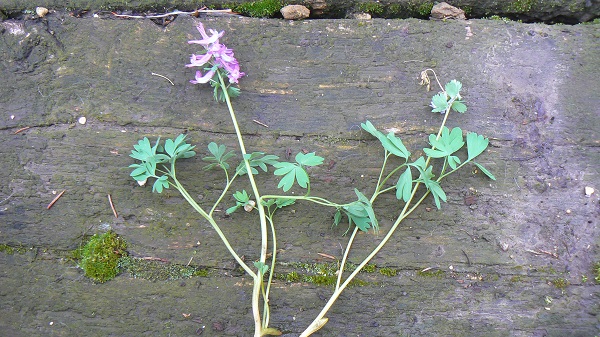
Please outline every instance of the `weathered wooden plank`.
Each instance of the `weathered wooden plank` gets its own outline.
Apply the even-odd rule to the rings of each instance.
[[[427,107],[431,94],[418,85],[419,71],[431,66],[446,80],[457,78],[463,82],[469,113],[451,116],[450,125],[484,134],[491,138],[491,147],[481,160],[499,179],[492,183],[466,170],[445,185],[449,200],[438,212],[431,200],[411,217],[374,263],[400,269],[398,276],[364,275],[371,285],[350,289],[335,307],[322,335],[483,335],[494,329],[514,331],[497,335],[576,334],[591,335],[598,331],[597,286],[581,281],[598,259],[598,196],[584,197],[583,187],[598,185],[600,103],[596,93],[599,66],[599,25],[557,27],[486,21],[457,22],[328,20],[299,22],[237,18],[206,18],[206,25],[227,31],[224,41],[234,49],[247,75],[241,82],[242,96],[234,102],[249,149],[284,156],[288,149],[316,151],[336,165],[313,170],[312,193],[340,201],[353,200],[353,187],[368,192],[376,180],[382,155],[376,142],[359,131],[358,124],[368,119],[381,128],[396,131],[413,150],[424,144],[427,133],[434,131],[440,119]],[[206,334],[239,336],[248,335],[250,285],[240,277],[195,279],[183,287],[171,282],[156,282],[144,288],[145,281],[123,277],[103,285],[90,285],[72,265],[58,260],[59,252],[77,247],[82,234],[111,226],[129,242],[132,255],[157,257],[185,265],[193,255],[195,264],[226,270],[235,266],[209,226],[173,191],[161,196],[139,187],[128,175],[130,147],[141,137],[173,136],[185,131],[202,152],[211,139],[236,147],[225,106],[212,101],[210,89],[188,84],[193,72],[183,66],[190,54],[198,50],[184,43],[197,35],[192,18],[179,18],[164,29],[148,21],[84,19],[56,16],[45,22],[3,22],[0,100],[3,168],[0,172],[0,197],[12,196],[0,205],[0,243],[48,250],[48,255],[2,256],[3,300],[1,325],[28,333],[80,334],[91,326],[94,334],[137,335],[141,332],[191,334],[199,327],[180,315],[192,311],[207,322]],[[300,204],[283,213],[278,224],[281,251],[278,258],[282,263],[318,261],[320,252],[339,257],[344,228],[330,230],[333,211]],[[297,335],[316,313],[331,290],[308,284],[278,282],[273,295],[274,323],[290,336]],[[215,200],[223,179],[217,172],[202,172],[202,160],[195,158],[181,164],[180,177],[190,191],[201,200]],[[251,260],[258,256],[256,219],[243,213],[220,219],[238,251]],[[392,196],[377,203],[383,230],[390,227],[397,203]],[[382,236],[360,235],[351,259],[356,262]],[[108,312],[105,303],[92,303],[86,296],[106,291],[115,295],[116,311]],[[416,272],[430,266],[445,271],[441,279],[419,276]],[[548,283],[560,278],[572,283],[563,291]],[[110,193],[121,217],[114,219],[106,197]],[[66,194],[48,211],[46,206],[62,189]],[[42,300],[35,293],[50,293],[58,286],[63,290]],[[265,183],[274,190],[277,180],[264,176]],[[132,311],[149,319],[123,318]],[[212,326],[214,322],[226,323],[224,332]],[[88,117],[85,126],[75,122],[80,115]],[[531,254],[541,249],[559,256]],[[253,118],[267,124],[269,129],[253,122]],[[64,308],[53,307],[51,303],[66,303]],[[167,76],[173,84],[151,73]],[[64,322],[71,316],[77,323]]]

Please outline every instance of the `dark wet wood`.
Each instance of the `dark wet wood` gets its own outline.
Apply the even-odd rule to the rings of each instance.
[[[487,21],[454,22],[330,20],[295,22],[233,18],[204,18],[205,25],[227,32],[222,41],[233,48],[247,76],[241,80],[242,96],[233,102],[250,150],[285,156],[287,151],[315,151],[334,164],[313,170],[312,193],[341,202],[354,200],[354,186],[369,194],[376,180],[382,155],[379,145],[358,128],[367,118],[380,128],[395,131],[414,152],[442,120],[427,107],[432,93],[417,84],[420,71],[433,67],[444,82],[455,78],[462,81],[469,112],[451,116],[449,124],[490,137],[491,145],[480,161],[499,178],[494,183],[466,169],[444,185],[449,201],[437,212],[431,199],[407,220],[374,263],[400,270],[396,277],[384,277],[378,273],[362,275],[368,286],[348,289],[333,309],[321,336],[370,335],[496,335],[531,336],[592,335],[598,332],[598,286],[593,284],[592,265],[599,260],[598,193],[585,197],[584,186],[599,188],[600,104],[597,93],[600,64],[599,25],[549,26]],[[154,257],[185,265],[193,255],[193,264],[227,270],[235,265],[211,228],[172,190],[161,196],[139,186],[129,177],[130,150],[139,137],[170,137],[185,132],[203,154],[209,141],[237,145],[225,106],[212,101],[210,88],[189,84],[194,71],[184,67],[191,53],[200,51],[185,42],[197,35],[192,17],[180,17],[165,28],[146,20],[77,19],[57,14],[42,21],[2,21],[0,73],[1,146],[0,203],[0,244],[27,247],[27,255],[0,255],[2,260],[1,327],[31,334],[116,334],[130,337],[142,333],[192,335],[200,325],[181,315],[200,317],[208,335],[245,336],[251,331],[249,308],[251,288],[248,278],[223,276],[157,283],[123,277],[102,285],[91,285],[71,263],[59,260],[60,252],[76,248],[83,235],[111,227],[128,241],[132,256]],[[333,211],[299,203],[277,219],[281,263],[322,261],[321,253],[340,258],[344,228],[331,230]],[[309,324],[332,290],[326,287],[278,282],[272,294],[273,324],[293,337]],[[192,195],[203,201],[215,200],[223,183],[221,174],[199,170],[204,163],[197,158],[180,163],[180,177]],[[256,218],[241,213],[219,218],[236,249],[250,261],[258,255]],[[383,230],[388,229],[399,206],[392,195],[376,204]],[[359,236],[351,260],[356,262],[383,237],[370,234]],[[419,276],[418,271],[429,267],[444,271],[441,278]],[[278,180],[264,176],[261,180],[274,191]],[[560,290],[551,282],[566,279],[571,284]],[[115,219],[106,195],[110,194],[119,217]],[[64,195],[48,210],[47,205],[64,189]],[[119,294],[105,302],[96,300],[103,294]],[[76,122],[82,115],[88,119],[85,125]]]

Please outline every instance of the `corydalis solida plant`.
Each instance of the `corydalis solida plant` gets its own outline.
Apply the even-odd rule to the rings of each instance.
[[[140,162],[129,166],[134,169],[131,175],[138,183],[154,177],[153,191],[160,193],[171,186],[179,191],[186,200],[215,230],[227,249],[253,281],[252,304],[255,337],[282,334],[275,328],[269,327],[270,314],[269,295],[276,263],[277,242],[274,216],[278,210],[299,201],[315,203],[335,210],[334,225],[338,225],[345,218],[352,230],[340,262],[334,291],[321,311],[301,336],[308,336],[323,327],[328,321],[326,314],[341,294],[361,270],[384,246],[403,220],[431,195],[437,208],[441,208],[441,201],[446,202],[446,195],[440,183],[445,178],[468,163],[472,163],[491,179],[495,179],[491,173],[473,160],[485,151],[489,140],[473,132],[466,133],[466,144],[462,129],[455,127],[451,129],[445,126],[451,111],[463,113],[467,110],[460,93],[463,85],[455,79],[439,89],[443,90],[432,98],[432,111],[445,115],[438,132],[428,136],[430,146],[423,149],[424,156],[412,159],[410,152],[393,132],[385,134],[380,131],[369,121],[361,124],[362,129],[375,137],[383,148],[383,160],[378,180],[370,194],[355,189],[354,201],[336,203],[321,197],[311,195],[309,168],[321,165],[325,159],[313,153],[298,153],[292,162],[280,161],[278,157],[260,152],[247,152],[230,98],[240,95],[240,90],[234,86],[244,74],[234,56],[234,52],[219,41],[225,33],[209,29],[207,33],[203,25],[197,24],[202,39],[187,42],[201,45],[206,50],[201,54],[193,54],[187,67],[200,67],[191,83],[196,84],[211,83],[216,101],[226,102],[236,134],[242,159],[238,165],[233,166],[228,162],[235,157],[235,152],[213,142],[208,145],[209,155],[202,159],[209,163],[204,168],[222,170],[224,175],[224,189],[212,205],[199,205],[185,189],[176,176],[176,160],[195,156],[194,146],[186,143],[186,136],[182,135],[161,143],[159,138],[153,146],[146,137],[134,145],[131,156]],[[260,245],[258,257],[250,266],[238,255],[221,230],[213,213],[222,202],[225,196],[231,194],[236,204],[225,211],[230,214],[241,209],[248,211],[257,209],[260,222]],[[373,230],[381,233],[374,206],[379,196],[389,192],[394,193],[401,210],[392,226],[383,233],[384,237],[349,275],[344,278],[344,272],[357,232]],[[263,172],[268,172],[270,167],[274,168],[273,174],[281,178],[277,187],[286,192],[293,188],[306,190],[305,195],[261,195],[254,177]],[[244,190],[232,192],[234,184],[241,176],[246,176],[252,188],[251,192]],[[467,158],[461,160],[459,151],[467,145]],[[421,78],[429,85],[428,71],[424,71]]]

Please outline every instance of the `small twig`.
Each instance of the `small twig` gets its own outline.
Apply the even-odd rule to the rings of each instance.
[[[191,264],[191,263],[193,259],[193,255],[189,260],[187,264],[185,265],[188,266]]]
[[[29,126],[21,128],[17,130],[12,134],[17,134],[30,128]]]
[[[11,193],[11,194],[2,200],[1,199],[0,204],[4,203],[5,202],[13,195],[14,195],[14,192]]]
[[[526,249],[525,251],[529,252],[536,255],[541,255],[545,254],[557,259],[560,257],[557,254],[550,252],[542,250],[534,251],[535,250]]]
[[[118,219],[118,214],[113,204],[111,195],[109,193],[108,195],[108,200],[111,208],[116,219],[117,217]]]
[[[471,266],[471,263],[469,258],[467,254],[464,250],[461,249],[467,260],[468,264],[468,266]]]
[[[458,229],[466,233],[472,240],[474,242],[476,241],[476,237],[465,230],[463,229]]]
[[[167,263],[170,262],[166,259],[155,257],[143,257],[140,259],[145,260],[154,261],[158,261]]]
[[[142,16],[136,15],[128,15],[112,13],[114,16],[123,18],[144,19],[149,19],[162,18],[174,15],[191,15],[195,16],[199,13],[204,13],[227,14],[236,14],[230,9],[217,10],[203,9],[198,9],[198,10],[191,12],[176,11],[163,14]]]
[[[319,255],[323,257],[328,258],[333,260],[337,260],[337,258],[331,255],[323,253],[316,253]]]
[[[257,120],[252,120],[253,122],[267,128],[269,128],[269,126]]]
[[[550,255],[552,257],[557,259],[559,258],[558,254],[542,250],[540,250],[538,251],[544,254]]]
[[[57,201],[66,191],[67,190],[64,190],[61,192],[48,204],[47,209],[50,209]]]
[[[158,76],[163,78],[167,80],[174,86],[174,84],[170,79],[163,75],[152,72],[151,75]]]

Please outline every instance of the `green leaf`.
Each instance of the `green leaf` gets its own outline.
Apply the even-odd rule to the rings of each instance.
[[[137,144],[134,144],[134,149],[130,155],[133,158],[142,161],[147,161],[148,159],[153,157],[154,153],[147,137],[145,137],[141,140],[139,140]]]
[[[446,195],[437,181],[430,180],[426,185],[429,190],[433,196],[437,208],[440,209],[441,207],[440,203],[440,199],[446,202]]]
[[[437,112],[444,113],[446,110],[448,106],[448,98],[446,94],[447,93],[441,92],[432,97],[431,106],[433,109],[432,108],[432,112]]]
[[[283,189],[286,193],[293,185],[296,181],[300,187],[307,188],[309,183],[309,177],[307,173],[300,163],[278,162],[273,165],[276,169],[274,172],[274,175],[283,176],[279,183],[277,187]],[[309,158],[307,162],[311,164],[316,162],[316,160]],[[306,158],[300,157],[300,161],[302,161]]]
[[[467,142],[468,160],[469,161],[473,159],[482,153],[487,147],[489,143],[489,139],[483,137],[483,136],[473,132],[469,132],[466,137]]]
[[[237,204],[236,205],[231,207],[226,210],[226,214],[229,215],[236,211],[241,205]]]
[[[213,163],[207,165],[202,169],[206,170],[211,169],[218,166],[225,170],[229,169],[230,165],[226,161],[235,155],[234,151],[227,152],[227,149],[225,145],[219,145],[213,142],[208,144],[208,149],[212,156],[207,156],[201,159],[204,161],[208,161]]]
[[[147,170],[146,170],[145,166],[138,164],[133,164],[128,167],[137,167],[131,172],[130,176],[134,177],[139,176],[143,174],[147,174]],[[143,180],[145,179],[141,179],[139,180]]]
[[[294,171],[295,171],[295,174],[298,185],[304,188],[307,188],[309,181],[309,177],[306,171],[301,167],[296,167]]]
[[[334,224],[332,225],[337,226],[340,222],[342,217],[342,213],[340,208],[338,208],[334,216]]]
[[[228,95],[229,93],[230,98],[235,98],[239,96],[241,92],[239,88],[231,86],[228,86],[227,89]]]
[[[404,173],[400,176],[396,185],[396,199],[402,199],[405,203],[409,200],[412,193],[412,172],[408,166]]]
[[[446,93],[451,97],[449,98],[456,98],[460,99],[460,91],[462,87],[462,83],[456,80],[451,80],[453,81],[448,82],[445,86]]]
[[[467,111],[467,106],[461,101],[456,100],[456,101],[453,102],[451,107],[452,109],[453,110],[460,113],[463,113]]]
[[[236,191],[233,195],[236,200],[237,201],[243,204],[247,203],[250,199],[250,197],[247,193],[246,190],[242,190],[240,193],[240,191]]]
[[[277,208],[282,208],[288,206],[289,206],[295,203],[295,199],[279,198],[275,200],[275,201]]]
[[[284,192],[286,192],[290,190],[293,185],[295,181],[295,169],[292,167],[290,171],[285,174],[280,181],[277,187],[282,188]],[[275,175],[284,175],[282,174],[277,174],[283,172],[283,170],[287,170],[287,168],[281,168],[275,171]]]
[[[426,162],[424,158],[421,156],[416,160],[412,163],[408,165],[418,168],[420,172],[423,172],[425,169]]]
[[[262,152],[252,152],[254,153],[244,155],[244,159],[248,160],[251,170],[253,174],[258,174],[258,170],[256,170],[256,166],[260,168],[265,172],[269,171],[267,165],[275,166],[273,165],[279,162],[278,161],[279,157],[274,155],[266,155]],[[247,173],[246,167],[244,162],[242,161],[238,166],[236,170],[239,175],[243,175]]]
[[[491,179],[495,181],[496,179],[493,174],[480,164],[473,162],[483,173]]]
[[[358,200],[342,207],[342,209],[348,218],[350,226],[354,223],[360,230],[365,231],[372,227],[375,231],[379,230],[378,222],[376,218],[371,204],[369,200],[359,191],[355,188],[355,192],[358,198]],[[341,214],[340,214],[337,222],[339,223],[339,219],[341,219]],[[334,217],[334,225],[336,224]],[[338,217],[337,213],[335,217]]]
[[[411,153],[408,151],[402,142],[400,138],[396,137],[394,133],[390,132],[391,133],[388,133],[387,137],[397,151],[392,152],[391,150],[390,152],[396,155],[405,159],[408,159]]]
[[[254,266],[258,269],[259,273],[263,275],[268,271],[269,267],[269,266],[265,264],[266,263],[260,261],[256,261],[255,263],[254,261]]]
[[[359,201],[361,201],[365,206],[365,210],[367,213],[371,223],[376,233],[377,231],[378,233],[379,228],[377,219],[376,219],[374,211],[372,207],[372,205],[369,199],[364,196],[359,190],[355,188],[354,190],[356,195],[358,196]]]
[[[167,154],[172,157],[173,157],[175,149],[175,145],[172,139],[167,139],[165,142],[164,149]]]
[[[324,158],[320,157],[321,156],[316,156],[315,152],[305,154],[301,152],[299,152],[296,156],[295,158],[296,162],[302,166],[315,166],[323,164]]]
[[[436,149],[424,149],[424,152],[429,156],[433,158],[440,158],[448,156],[461,149],[464,145],[462,134],[462,131],[459,127],[453,128],[451,132],[447,127],[444,127],[441,134],[439,139],[437,139],[435,134],[430,134],[429,139],[430,145]]]
[[[448,163],[450,167],[454,170],[456,169],[459,164],[460,166],[461,161],[460,160],[457,156],[453,156],[452,155],[448,156]]]
[[[406,149],[401,140],[398,138],[391,132],[386,136],[381,132],[375,128],[375,126],[369,121],[364,122],[366,123],[361,123],[361,127],[375,137],[378,138],[384,148],[389,152],[399,157],[406,159],[410,156],[410,152]]]
[[[168,177],[165,175],[164,175],[160,177],[154,182],[152,192],[162,193],[164,187],[168,189],[169,187]]]

